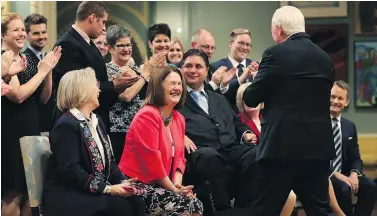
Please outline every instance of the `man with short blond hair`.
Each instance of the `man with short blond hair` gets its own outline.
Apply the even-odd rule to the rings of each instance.
[[[229,90],[224,94],[232,106],[233,110],[238,114],[238,110],[236,104],[236,96],[238,87],[244,83],[251,81],[255,75],[258,67],[258,63],[252,60],[247,58],[248,55],[251,51],[252,46],[251,37],[251,32],[247,29],[239,28],[231,31],[229,35],[229,43],[230,51],[229,55],[225,58],[219,60],[211,64],[213,68],[217,69],[221,67],[225,66],[227,71],[232,69],[236,70],[235,75],[232,79],[229,84]]]

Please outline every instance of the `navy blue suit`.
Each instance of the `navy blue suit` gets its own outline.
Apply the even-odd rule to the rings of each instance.
[[[358,200],[356,204],[354,214],[353,212],[351,194],[352,196],[352,191],[350,186],[346,183],[338,179],[334,176],[331,177],[331,179],[338,202],[341,208],[347,216],[349,215],[362,216],[371,216],[376,197],[376,185],[373,181],[362,175],[363,163],[360,157],[359,147],[358,142],[357,132],[355,124],[351,121],[344,118],[341,118],[342,150],[342,167],[341,172],[343,175],[350,176],[351,171],[355,171],[360,174],[359,177],[359,183]]]
[[[240,85],[238,81],[237,76],[234,76],[234,77],[229,84],[229,89],[224,95],[232,106],[233,110],[237,111],[238,110],[236,106],[236,97],[237,91]],[[229,59],[228,57],[221,59],[211,64],[211,65],[215,72],[219,67],[224,66],[228,67],[227,68],[227,71],[231,70],[233,68],[233,64],[232,63]],[[246,67],[250,65],[252,61],[251,59],[246,59]]]

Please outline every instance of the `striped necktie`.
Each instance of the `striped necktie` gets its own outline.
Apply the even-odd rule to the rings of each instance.
[[[338,123],[338,119],[336,118],[334,118],[332,119],[334,124],[333,129],[333,135],[335,147],[336,154],[336,158],[337,159],[333,160],[332,165],[334,169],[334,171],[341,172],[342,162],[342,151],[341,132]]]

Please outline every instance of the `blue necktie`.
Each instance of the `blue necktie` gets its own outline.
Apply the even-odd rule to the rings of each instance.
[[[208,114],[208,103],[206,101],[200,100],[199,95],[200,93],[202,97],[205,97],[203,92],[195,92],[193,89],[190,93],[190,94],[194,100],[199,106],[204,111]]]

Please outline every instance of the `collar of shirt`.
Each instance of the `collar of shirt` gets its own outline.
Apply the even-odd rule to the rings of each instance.
[[[206,98],[208,97],[207,94],[204,89],[204,86],[202,86],[201,90],[199,92],[202,92]],[[188,85],[187,88],[188,93],[191,93],[193,91],[197,92],[199,91],[196,91],[190,87]]]
[[[246,69],[246,59],[245,59],[240,63],[235,60],[229,55],[228,58],[232,64],[234,68],[238,69],[237,68],[237,66],[240,64],[242,64],[244,68],[245,67]]]
[[[341,114],[337,117],[335,117],[338,121],[339,123],[341,120]],[[335,116],[330,115],[331,119],[331,121],[334,117]]]
[[[42,51],[38,51],[31,46],[29,44],[28,47],[41,61],[41,56],[40,56],[42,53],[43,57],[44,57],[43,53],[44,54]]]
[[[90,44],[90,39],[88,35],[82,30],[73,24],[72,27],[74,29],[78,32],[87,43]]]

